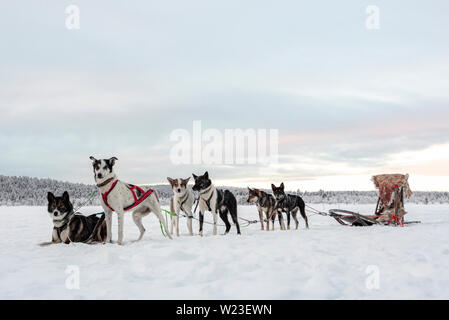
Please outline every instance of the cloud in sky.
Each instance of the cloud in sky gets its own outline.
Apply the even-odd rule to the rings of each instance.
[[[447,2],[439,1],[423,10],[421,1],[379,1],[381,30],[369,32],[364,25],[366,8],[358,2],[301,4],[296,1],[244,1],[213,2],[209,1],[141,1],[130,6],[118,1],[79,1],[81,29],[76,31],[65,30],[65,3],[50,0],[45,6],[36,2],[1,2],[0,83],[0,162],[1,174],[49,177],[72,181],[93,182],[88,156],[117,156],[120,176],[136,182],[165,183],[165,176],[185,176],[206,170],[204,166],[195,165],[175,166],[169,161],[170,133],[177,128],[191,129],[193,120],[201,120],[204,128],[276,128],[280,134],[280,164],[269,168],[251,165],[207,167],[218,183],[265,186],[272,181],[288,181],[292,189],[372,189],[368,176],[381,172],[407,172],[419,178],[415,188],[423,190],[449,190],[448,150],[449,126],[449,54]]]

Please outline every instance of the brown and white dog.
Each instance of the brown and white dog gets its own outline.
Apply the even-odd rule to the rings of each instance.
[[[169,238],[172,239],[171,234],[168,232],[165,220],[162,214],[158,197],[155,191],[144,186],[137,186],[120,181],[113,171],[113,167],[117,158],[104,159],[98,160],[91,156],[95,180],[98,188],[101,194],[101,204],[105,213],[107,229],[107,242],[111,242],[112,230],[111,232],[112,218],[112,212],[115,211],[118,217],[118,245],[123,244],[123,234],[124,216],[125,212],[132,212],[133,220],[141,233],[136,241],[140,241],[145,233],[145,229],[142,223],[142,217],[147,216],[150,212],[154,212],[165,230]]]
[[[274,210],[276,202],[275,198],[272,195],[258,189],[252,189],[248,187],[249,192],[247,202],[250,203],[256,204],[259,215],[261,226],[261,230],[264,230],[264,222],[263,213],[265,213],[266,219],[266,230],[269,231],[270,225],[270,219],[272,222],[272,230],[274,230],[274,222],[277,215],[279,218],[279,222],[281,230],[285,230],[285,227],[283,219],[282,213]]]
[[[185,214],[187,219],[187,225],[190,235],[193,236],[192,225],[193,214],[192,213],[192,206],[194,202],[194,196],[192,191],[187,187],[190,177],[186,179],[179,178],[177,179],[173,179],[167,176],[167,179],[172,187],[173,195],[170,202],[170,211],[177,214],[175,216],[171,216],[171,228],[170,230],[173,235],[173,229],[176,228],[176,234],[179,238],[179,216],[182,211]]]

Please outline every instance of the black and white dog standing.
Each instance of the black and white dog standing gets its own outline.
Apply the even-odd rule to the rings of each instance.
[[[213,235],[217,235],[217,212],[219,212],[221,218],[226,226],[226,230],[224,234],[228,233],[231,227],[231,225],[228,220],[228,212],[229,212],[233,221],[236,226],[238,234],[241,234],[237,214],[237,202],[235,196],[228,190],[220,190],[216,189],[209,178],[208,172],[201,176],[193,175],[195,182],[193,190],[199,192],[199,206],[200,210],[199,221],[199,233],[202,237],[203,233],[204,211],[210,211],[213,215],[214,226],[213,227]]]
[[[186,179],[178,178],[180,179],[173,179],[167,176],[167,180],[168,180],[172,188],[173,196],[170,202],[170,211],[176,213],[176,216],[171,216],[171,232],[173,235],[173,229],[176,228],[176,234],[179,238],[179,215],[182,211],[187,217],[187,225],[189,232],[191,236],[193,235],[192,226],[192,221],[193,217],[192,210],[192,206],[194,202],[194,196],[192,191],[187,187],[190,177]]]
[[[91,156],[95,180],[98,188],[101,194],[101,204],[105,213],[107,229],[107,242],[110,242],[112,234],[111,228],[112,220],[112,212],[115,211],[118,217],[118,245],[123,244],[123,238],[124,212],[132,212],[133,221],[137,226],[140,232],[139,238],[135,241],[141,240],[145,232],[142,222],[142,218],[152,212],[154,212],[161,223],[168,237],[172,239],[171,235],[168,231],[164,218],[161,212],[159,200],[155,191],[144,186],[138,186],[126,183],[119,180],[113,171],[113,167],[117,158],[113,157],[109,159],[98,160]]]
[[[79,215],[74,213],[73,206],[70,200],[68,192],[66,190],[61,197],[57,197],[53,193],[49,192],[47,197],[48,201],[48,206],[47,210],[53,222],[54,226],[52,234],[52,241],[39,244],[42,246],[59,243],[81,242],[85,243],[102,242],[106,242],[106,225],[103,216],[99,218],[95,214],[88,216]]]
[[[275,209],[279,211],[287,213],[287,228],[290,229],[290,213],[295,221],[296,225],[296,229],[298,229],[299,223],[297,217],[298,210],[305,221],[307,229],[309,228],[308,221],[305,211],[305,203],[301,197],[294,195],[286,194],[284,190],[284,183],[281,183],[280,187],[277,187],[273,184],[271,185],[276,202]]]

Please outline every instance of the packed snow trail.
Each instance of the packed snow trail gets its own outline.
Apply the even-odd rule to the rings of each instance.
[[[158,221],[152,214],[142,220],[147,231],[141,242],[131,243],[139,235],[130,215],[125,215],[125,246],[109,245],[63,244],[41,247],[37,244],[51,239],[52,224],[45,207],[0,207],[1,224],[0,267],[0,299],[449,299],[449,205],[420,205],[408,204],[407,220],[421,220],[422,224],[411,225],[406,227],[344,227],[330,217],[310,216],[310,229],[306,230],[300,218],[300,230],[280,231],[277,223],[275,231],[261,231],[258,223],[242,229],[242,236],[237,236],[233,226],[228,236],[212,236],[212,226],[205,224],[205,237],[188,236],[184,217],[180,222],[181,237],[172,241],[162,236]],[[358,210],[362,213],[371,213],[374,209],[372,205],[313,205],[320,210],[335,208]],[[240,206],[238,215],[254,220],[259,218],[254,206]],[[97,207],[82,208],[84,215],[102,211]],[[79,269],[79,290],[72,282]],[[116,216],[114,214],[113,239],[117,238]],[[198,222],[194,220],[194,232],[198,232]],[[211,214],[206,214],[206,220],[211,221]]]

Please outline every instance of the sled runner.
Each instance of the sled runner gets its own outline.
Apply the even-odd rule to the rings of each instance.
[[[403,226],[406,224],[417,223],[421,223],[418,221],[414,221],[404,222],[404,215],[407,213],[404,208],[404,199],[409,198],[412,194],[408,182],[408,175],[396,174],[375,175],[372,179],[376,187],[379,191],[379,195],[374,215],[364,215],[354,212],[346,210],[333,209],[329,210],[329,216],[333,217],[337,222],[343,225],[358,226],[386,225]]]

